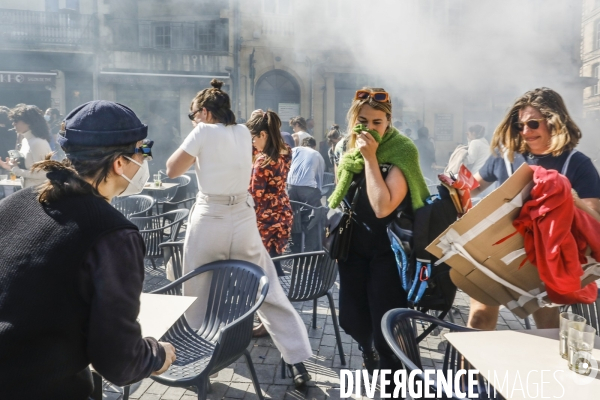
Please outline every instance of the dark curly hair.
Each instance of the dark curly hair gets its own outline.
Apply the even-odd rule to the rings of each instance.
[[[10,110],[9,117],[13,122],[21,121],[28,125],[32,134],[36,137],[46,140],[50,143],[51,139],[48,125],[43,116],[44,114],[37,106],[21,104]]]
[[[236,119],[231,107],[231,102],[227,93],[221,90],[223,82],[216,79],[212,79],[211,84],[212,88],[207,88],[197,93],[190,106],[190,110],[191,112],[195,105],[198,110],[204,108],[208,111],[210,111],[214,119],[218,122],[227,125],[236,125]]]

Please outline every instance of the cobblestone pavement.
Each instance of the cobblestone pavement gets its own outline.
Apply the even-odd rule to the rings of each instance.
[[[317,329],[312,329],[311,322],[313,307],[312,301],[294,304],[305,323],[314,354],[305,364],[312,378],[305,391],[296,391],[291,378],[281,379],[280,354],[269,337],[251,340],[249,348],[262,390],[266,398],[277,400],[295,400],[299,399],[322,400],[332,400],[339,399],[339,377],[342,366],[338,355],[331,315],[326,297],[318,300],[317,313]],[[250,400],[257,399],[245,361],[242,358],[228,368],[221,371],[216,379],[212,379],[212,390],[207,399],[215,400],[219,399],[230,400],[237,399]],[[149,378],[131,386],[130,399],[149,400],[194,400],[198,397],[193,391],[180,388],[173,388],[162,385]],[[443,336],[435,332],[425,339],[421,348],[424,367],[441,367],[445,346]],[[362,368],[362,355],[354,341],[342,331],[342,339],[347,366],[343,368],[358,369]],[[456,324],[465,325],[467,321],[469,297],[459,290],[454,304],[453,317]],[[500,314],[497,329],[524,329],[524,322],[503,307]],[[165,283],[163,268],[158,267],[155,271],[151,266],[146,268],[145,292],[161,286]],[[122,400],[122,389],[105,382],[104,399]],[[339,287],[337,283],[334,288],[334,297],[337,305]],[[358,397],[362,400],[368,397]]]

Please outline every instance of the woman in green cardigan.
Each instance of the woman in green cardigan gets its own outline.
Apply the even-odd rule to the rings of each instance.
[[[339,300],[340,326],[357,341],[363,352],[364,368],[371,372],[376,368],[396,370],[401,368],[401,364],[386,343],[381,330],[381,319],[388,310],[407,306],[407,295],[403,290],[389,239],[386,232],[386,226],[394,217],[399,207],[407,210],[420,208],[429,194],[419,166],[417,149],[412,140],[402,135],[391,125],[392,107],[390,95],[381,88],[365,88],[358,91],[347,116],[350,135],[347,153],[342,157],[338,170],[338,184],[336,190],[329,199],[330,207],[337,207],[344,197],[348,204],[352,203],[358,186],[349,255],[346,260],[339,260],[340,290]]]

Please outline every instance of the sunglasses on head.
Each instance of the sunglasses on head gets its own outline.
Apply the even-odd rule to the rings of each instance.
[[[366,90],[358,90],[355,95],[355,100],[365,100],[369,98],[371,98],[374,100],[378,102],[389,102],[389,94],[386,92],[373,92]]]
[[[524,122],[515,122],[514,124],[515,128],[519,131],[523,131],[526,124],[528,128],[533,129],[533,130],[538,129],[540,125],[540,121],[546,120],[544,119],[546,118],[543,118],[539,119],[531,119]]]
[[[152,151],[151,149],[154,143],[152,140],[144,139],[142,142],[141,146],[138,147],[134,149],[134,154],[141,154],[145,157],[143,158],[148,158],[150,161],[152,158]]]

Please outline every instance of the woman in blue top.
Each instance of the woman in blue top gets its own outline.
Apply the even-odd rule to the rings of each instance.
[[[502,184],[521,164],[525,163],[559,171],[568,178],[573,188],[578,194],[574,197],[575,205],[600,221],[600,177],[590,158],[575,149],[581,137],[581,131],[570,116],[562,98],[558,93],[548,88],[538,88],[526,93],[517,100],[494,132],[491,144],[493,153],[475,176],[481,187],[473,192],[474,196],[496,182]],[[499,311],[499,306],[487,306],[471,298],[471,305],[468,326],[479,329],[490,330],[495,329]],[[538,328],[558,328],[558,308],[542,308],[532,314]]]

